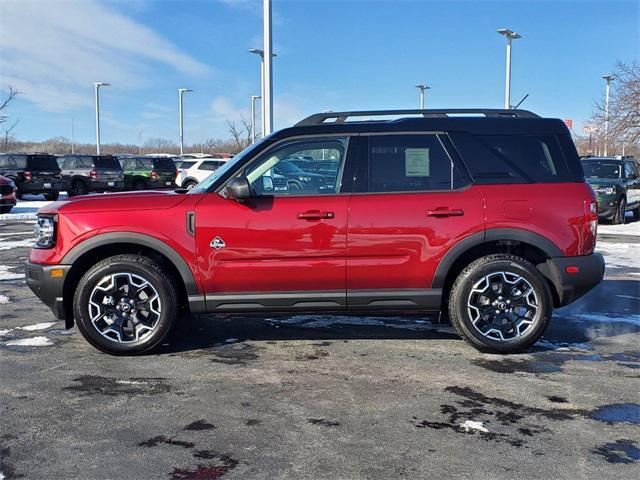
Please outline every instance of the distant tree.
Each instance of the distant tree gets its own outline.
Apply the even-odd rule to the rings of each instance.
[[[174,141],[161,138],[150,138],[145,142],[143,146],[145,151],[148,153],[158,152],[159,153],[178,153],[179,151],[178,145]]]
[[[6,113],[10,104],[14,99],[20,92],[12,86],[9,86],[9,90],[5,98],[0,105],[0,124],[5,123],[10,116]]]

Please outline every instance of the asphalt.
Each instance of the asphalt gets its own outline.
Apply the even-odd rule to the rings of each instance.
[[[627,479],[640,477],[640,275],[640,265],[610,270],[604,282],[580,301],[556,313],[545,338],[526,354],[506,356],[480,354],[455,336],[451,328],[425,316],[408,319],[358,317],[220,318],[202,316],[185,319],[166,345],[154,354],[136,358],[114,357],[97,352],[84,341],[76,329],[64,332],[62,324],[38,325],[39,331],[19,328],[54,320],[29,290],[21,277],[0,282],[0,479],[389,479],[393,478],[558,479]],[[20,274],[27,247],[3,249],[0,242],[0,272]],[[32,224],[0,224],[2,242],[28,240]],[[43,346],[11,346],[9,342],[40,337]],[[602,241],[617,242],[617,235],[607,235]]]

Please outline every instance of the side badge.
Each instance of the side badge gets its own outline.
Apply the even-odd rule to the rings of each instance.
[[[218,249],[222,248],[226,246],[225,243],[220,237],[216,236],[210,243],[210,247],[212,247],[216,249]]]

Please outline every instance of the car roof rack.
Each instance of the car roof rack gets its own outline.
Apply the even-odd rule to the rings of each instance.
[[[483,116],[493,118],[540,118],[539,116],[527,110],[508,109],[405,109],[401,110],[383,110],[361,111],[327,112],[313,114],[299,122],[294,126],[302,126],[319,125],[329,123],[345,123],[348,118],[355,117],[389,116],[392,115],[420,115],[425,118],[477,116]]]

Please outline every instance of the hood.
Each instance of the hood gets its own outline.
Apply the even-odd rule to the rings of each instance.
[[[59,213],[66,214],[80,212],[98,212],[117,211],[164,210],[174,207],[186,199],[187,195],[183,193],[177,193],[173,191],[139,191],[135,192],[106,193],[108,194],[79,196],[51,203],[39,209],[38,213],[52,214]]]

